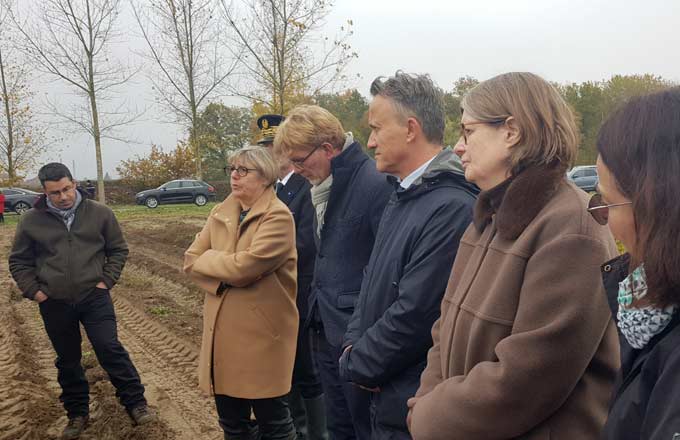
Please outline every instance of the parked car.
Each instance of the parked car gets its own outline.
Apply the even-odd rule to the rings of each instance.
[[[216,197],[216,192],[214,187],[202,181],[196,180],[173,180],[162,185],[155,189],[145,190],[136,194],[135,198],[138,205],[145,205],[149,208],[155,208],[160,204],[189,203],[194,203],[199,206],[203,206],[209,201],[214,201]]]
[[[567,173],[567,177],[574,182],[577,186],[585,191],[595,191],[598,180],[598,176],[596,166],[592,165],[593,166],[577,166],[573,168]]]
[[[32,208],[40,195],[40,193],[25,189],[12,187],[14,188],[0,188],[5,196],[5,212],[15,212],[18,214],[22,214]]]

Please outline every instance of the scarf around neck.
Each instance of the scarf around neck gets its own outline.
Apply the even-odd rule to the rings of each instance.
[[[643,349],[652,338],[662,332],[672,320],[676,307],[672,305],[662,308],[651,306],[638,307],[633,305],[634,300],[643,299],[647,294],[646,276],[643,264],[628,275],[624,280],[619,283],[618,299],[617,325],[630,346],[636,349]]]
[[[323,227],[325,215],[331,188],[333,181],[332,172],[327,178],[317,185],[313,185],[311,189],[312,204],[315,208],[317,220],[317,226],[316,233],[319,238]],[[345,140],[342,151],[346,150],[349,146],[353,144],[354,140],[352,132],[347,132],[345,135]]]
[[[51,202],[49,198],[46,198],[46,203],[48,211],[53,213],[62,219],[68,230],[70,231],[72,225],[75,218],[75,214],[77,209],[82,201],[82,196],[80,192],[76,189],[76,200],[74,204],[71,208],[64,210],[58,208]]]

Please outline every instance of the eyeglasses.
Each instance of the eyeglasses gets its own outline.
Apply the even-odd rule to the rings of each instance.
[[[601,194],[595,193],[591,198],[588,205],[587,211],[591,214],[595,221],[601,225],[606,225],[608,222],[608,218],[609,208],[619,206],[627,205],[632,204],[632,201],[625,202],[612,204],[604,204]]]
[[[66,195],[73,190],[74,190],[75,186],[71,185],[70,185],[60,190],[56,191],[52,191],[48,193],[49,196],[54,198],[58,198],[59,197],[63,194],[64,195]]]
[[[253,168],[249,168],[242,166],[237,167],[235,166],[228,166],[223,168],[224,171],[226,175],[230,175],[235,171],[236,171],[238,176],[241,177],[246,177],[250,171],[258,171],[257,169]]]
[[[302,159],[290,159],[290,161],[293,165],[295,167],[299,169],[305,168],[304,167],[304,163],[316,150],[320,148],[323,144],[315,147],[311,150],[309,154],[308,154]]]
[[[460,127],[461,133],[466,145],[468,142],[468,138],[469,134],[466,126],[473,125],[483,124],[490,125],[500,125],[506,122],[507,118],[500,119],[489,121],[476,121],[465,123],[460,122]]]

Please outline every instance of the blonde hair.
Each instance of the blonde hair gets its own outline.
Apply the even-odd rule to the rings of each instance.
[[[236,151],[230,155],[228,161],[231,166],[238,162],[245,166],[257,169],[262,177],[269,185],[273,185],[278,180],[278,167],[272,153],[266,148],[259,146],[247,146]]]
[[[569,168],[574,162],[578,151],[579,135],[573,112],[555,88],[539,76],[528,72],[512,72],[497,76],[481,83],[475,87],[463,98],[461,105],[463,112],[482,122],[491,122],[506,119],[513,116],[519,128],[520,140],[513,147],[510,154],[511,168],[513,175],[530,166],[537,165],[559,165]]]
[[[279,127],[274,138],[274,149],[287,155],[292,151],[308,151],[325,143],[329,143],[336,149],[342,148],[345,141],[345,136],[343,128],[339,120],[328,111],[316,105],[301,105],[294,108]]]

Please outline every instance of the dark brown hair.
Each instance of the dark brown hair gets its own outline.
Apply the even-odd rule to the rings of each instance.
[[[632,203],[636,233],[636,240],[634,260],[635,264],[644,263],[650,298],[657,307],[680,303],[680,95],[680,87],[632,99],[612,114],[601,128],[598,136],[597,147],[601,159],[615,178],[618,188]]]

